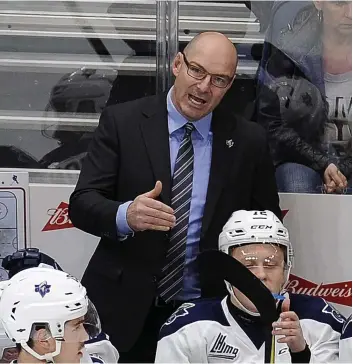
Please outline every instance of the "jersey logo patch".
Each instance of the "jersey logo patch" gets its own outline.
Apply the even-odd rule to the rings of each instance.
[[[226,343],[227,336],[220,333],[219,333],[209,353],[209,357],[226,359],[229,360],[234,360],[237,356],[239,349],[234,346],[231,345]]]
[[[191,303],[184,303],[172,314],[166,322],[165,325],[169,325],[173,323],[178,317],[182,317],[188,315],[189,313],[188,309],[189,309],[195,306],[195,304]]]
[[[323,313],[329,314],[338,322],[343,324],[345,322],[345,318],[332,306],[325,301],[326,305],[325,306],[322,310]]]

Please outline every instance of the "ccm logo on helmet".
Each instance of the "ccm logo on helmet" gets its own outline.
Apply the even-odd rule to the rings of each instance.
[[[270,225],[253,225],[252,224],[251,229],[272,229],[272,226]]]

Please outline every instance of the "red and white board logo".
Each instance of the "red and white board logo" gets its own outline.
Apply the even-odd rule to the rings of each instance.
[[[68,204],[64,202],[61,202],[58,207],[53,209],[49,209],[47,213],[50,217],[48,221],[42,230],[43,231],[48,231],[64,229],[70,228],[74,227],[68,215]]]
[[[288,292],[299,294],[303,294],[320,297],[324,299],[329,302],[348,306],[352,306],[352,281],[339,282],[335,283],[324,284],[322,282],[318,284],[297,276],[291,274],[288,282],[285,288]]]

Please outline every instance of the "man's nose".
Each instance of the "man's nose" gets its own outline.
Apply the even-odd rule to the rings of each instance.
[[[205,78],[199,81],[198,86],[199,90],[206,92],[209,88],[211,84],[211,75],[207,75]]]
[[[79,341],[83,343],[88,340],[90,339],[90,337],[87,331],[85,330],[87,329],[83,329],[82,331],[81,329]]]
[[[253,272],[257,278],[261,280],[261,281],[265,280],[267,276],[266,270],[262,265],[260,266],[256,266],[258,267],[254,268]]]

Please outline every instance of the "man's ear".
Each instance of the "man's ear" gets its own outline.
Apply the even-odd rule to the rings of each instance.
[[[228,86],[227,85],[226,91],[228,91],[231,87],[233,83],[237,76],[236,73]]]
[[[34,347],[37,349],[35,350],[41,354],[41,355],[47,353],[55,351],[55,341],[50,334],[47,329],[43,328],[42,328],[36,331],[35,332],[32,339],[34,343]]]
[[[179,74],[182,66],[183,61],[183,57],[181,53],[182,52],[178,52],[173,61],[172,68],[173,73],[176,78]]]

